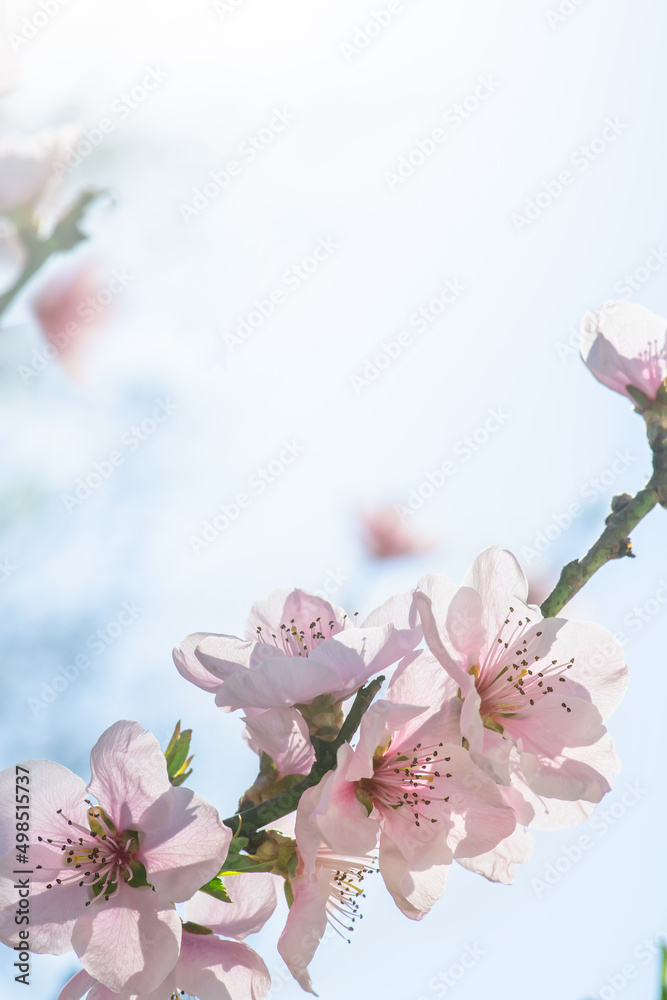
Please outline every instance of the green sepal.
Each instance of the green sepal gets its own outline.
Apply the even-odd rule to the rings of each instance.
[[[294,894],[290,879],[286,878],[284,882],[284,890],[287,903],[290,909],[294,901]]]
[[[183,923],[182,930],[189,933],[201,935],[209,935],[215,933],[209,928],[191,921],[187,921]]]
[[[374,804],[371,795],[363,789],[358,786],[355,791],[355,796],[359,802],[363,805],[366,810],[368,815],[370,815],[373,809]]]
[[[109,834],[115,836],[117,832],[114,824],[112,820],[100,806],[91,806],[88,810],[88,819],[90,830],[93,835],[101,838],[105,837]],[[98,815],[102,818],[104,825],[98,821]]]
[[[172,785],[178,787],[189,777],[193,770],[187,770],[193,756],[188,757],[192,733],[191,729],[181,731],[181,724],[179,719],[164,755],[166,760],[169,779]]]
[[[634,386],[628,384],[625,389],[635,402],[639,410],[643,411],[650,408],[653,402],[643,391]]]
[[[222,871],[219,873],[220,877],[243,873],[252,873],[271,872],[274,868],[275,860],[272,860],[264,862],[258,861],[256,857],[252,855],[239,855],[228,856]]]
[[[143,887],[150,887],[151,883],[147,879],[147,873],[144,865],[136,859],[127,863],[132,873],[132,877],[125,880],[128,885],[134,888]]]
[[[219,876],[217,876],[201,887],[199,891],[204,892],[222,902],[231,903],[232,901],[226,889]]]

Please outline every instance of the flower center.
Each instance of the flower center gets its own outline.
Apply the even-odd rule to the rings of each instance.
[[[509,718],[527,718],[534,707],[543,697],[553,696],[558,697],[557,682],[566,683],[565,671],[571,669],[574,657],[564,664],[555,659],[545,662],[535,650],[540,647],[541,631],[531,631],[530,626],[531,619],[527,616],[520,618],[514,608],[510,607],[509,612],[492,646],[479,663],[470,667],[468,672],[475,677],[475,685],[481,699],[480,713],[485,727],[502,734]],[[567,713],[572,711],[565,700],[560,705]]]
[[[302,626],[293,619],[288,623],[281,623],[277,633],[268,633],[258,625],[256,631],[256,641],[274,646],[288,656],[307,656],[310,651],[345,628],[334,620],[329,620],[328,625],[323,625],[319,616],[306,627]],[[349,616],[345,615],[344,620]]]
[[[87,886],[92,890],[92,897],[86,904],[102,894],[107,901],[122,879],[133,887],[148,885],[144,865],[135,858],[139,848],[139,832],[134,830],[127,830],[119,834],[110,818],[101,808],[89,804],[88,815],[89,829],[66,817],[60,808],[57,812],[72,829],[72,833],[79,832],[79,836],[67,837],[59,845],[62,856],[60,865],[47,866],[37,865],[38,870],[58,872],[57,876],[45,888],[50,889],[57,885],[78,883],[80,887]],[[37,841],[56,846],[57,840],[38,836]]]
[[[336,932],[350,943],[344,932],[353,932],[355,922],[364,916],[359,912],[361,899],[366,896],[361,887],[365,876],[377,872],[377,859],[372,856],[364,856],[359,858],[339,857],[326,848],[320,848],[317,858],[318,866],[329,870],[331,874],[330,893],[326,904],[327,922]]]
[[[428,815],[428,808],[433,801],[449,801],[449,796],[439,795],[441,779],[453,777],[445,768],[452,758],[441,754],[443,742],[426,748],[420,743],[409,750],[391,750],[390,746],[377,748],[373,759],[374,773],[372,778],[361,779],[358,783],[357,798],[369,807],[375,806],[380,810],[407,808],[416,826],[424,822],[436,823],[437,819]],[[434,769],[442,762],[442,771]]]

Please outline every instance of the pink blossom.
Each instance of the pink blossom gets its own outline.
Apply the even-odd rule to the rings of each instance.
[[[308,722],[321,725],[320,717],[330,711],[332,724],[337,704],[355,692],[369,678],[392,665],[419,642],[422,634],[408,593],[396,596],[368,616],[359,626],[341,608],[303,590],[278,590],[252,607],[243,638],[199,633],[189,636],[173,654],[178,671],[189,681],[216,695],[216,703],[226,711],[243,708],[252,746],[264,750],[274,759],[280,774],[309,772],[314,758],[310,743]],[[305,707],[317,703],[308,720],[304,717]]]
[[[638,304],[622,301],[605,302],[598,314],[591,312],[584,316],[581,328],[581,353],[584,361],[597,380],[608,387],[636,401],[628,390],[628,385],[640,390],[651,400],[655,400],[657,392],[667,375],[667,322]]]
[[[422,620],[426,643],[458,687],[461,702],[460,727],[474,760],[493,778],[506,787],[503,797],[515,807],[520,822],[529,823],[540,800],[564,800],[597,803],[610,788],[610,779],[617,769],[617,761],[603,722],[620,701],[628,683],[621,644],[602,626],[557,618],[543,619],[538,608],[526,603],[528,584],[513,555],[495,547],[485,550],[474,562],[459,589],[445,576],[426,576],[420,581],[414,599]]]
[[[307,865],[321,839],[337,854],[352,857],[368,854],[379,844],[379,868],[386,885],[399,908],[412,919],[421,919],[444,890],[447,866],[455,859],[485,855],[514,832],[516,821],[513,809],[505,804],[495,782],[476,766],[469,752],[462,747],[457,718],[458,707],[452,702],[449,683],[430,686],[430,708],[381,700],[373,704],[362,720],[357,748],[345,744],[339,748],[337,768],[302,796],[297,812],[297,843]],[[421,654],[409,673],[403,668],[396,690],[417,690],[428,654]]]
[[[304,859],[300,858],[296,875],[289,880],[294,899],[290,907],[285,927],[278,942],[278,950],[293,976],[306,992],[314,993],[308,967],[328,926],[346,937],[360,917],[359,900],[363,894],[361,886],[365,875],[376,871],[377,863],[376,857],[371,855],[355,858],[337,856],[324,845],[320,845],[312,859],[311,871],[307,870]]]
[[[200,1000],[260,1000],[268,993],[271,983],[270,976],[264,962],[254,950],[240,942],[224,940],[212,934],[190,933],[184,926],[179,959],[165,980],[154,990],[139,993],[117,992],[98,982],[83,969],[67,983],[58,996],[58,1000],[80,1000],[89,989],[88,1000],[167,1000],[174,996],[181,996],[180,990]]]
[[[59,955],[73,947],[87,973],[114,992],[151,993],[177,964],[181,942],[181,922],[173,903],[189,899],[201,885],[218,873],[227,852],[232,833],[222,824],[215,809],[190,790],[171,786],[158,740],[136,723],[120,721],[105,731],[91,752],[91,781],[88,786],[64,766],[48,761],[26,761],[31,780],[31,921],[31,949]],[[18,941],[15,922],[14,853],[11,849],[0,863],[0,940],[13,946]],[[0,773],[0,785],[4,824],[8,826],[13,806],[8,790],[15,782],[14,767]],[[92,805],[85,791],[99,803]]]
[[[86,306],[86,300],[96,295],[101,290],[97,266],[89,260],[79,261],[75,267],[69,266],[60,270],[39,287],[32,300],[32,308],[47,339],[55,348],[62,362],[72,376],[80,376],[81,351],[92,333],[104,319],[106,314]]]
[[[432,540],[419,537],[393,506],[386,506],[373,511],[363,512],[361,516],[364,523],[363,543],[370,555],[378,559],[390,558],[427,551],[434,546]]]
[[[0,211],[12,210],[21,206],[32,208],[50,196],[59,182],[56,169],[63,164],[81,135],[81,126],[74,124],[69,124],[54,128],[46,129],[30,135],[5,135],[0,138]]]

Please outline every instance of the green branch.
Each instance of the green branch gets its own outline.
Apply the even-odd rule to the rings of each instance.
[[[250,837],[261,827],[265,826],[295,810],[303,793],[309,788],[317,785],[327,772],[335,768],[338,748],[352,739],[361,722],[362,718],[380,689],[385,677],[380,676],[358,690],[355,700],[335,740],[328,742],[321,740],[314,741],[316,752],[316,759],[310,772],[302,781],[272,798],[264,802],[246,809],[222,821],[235,832],[242,831],[243,836]]]
[[[606,527],[598,539],[583,558],[568,563],[563,569],[557,585],[540,607],[544,617],[556,616],[599,568],[611,560],[626,557],[633,557],[629,535],[641,520],[657,505],[667,506],[667,408],[655,407],[642,413],[646,421],[648,438],[653,454],[653,473],[646,486],[633,497],[627,494],[614,497],[611,504],[612,510],[605,522]]]

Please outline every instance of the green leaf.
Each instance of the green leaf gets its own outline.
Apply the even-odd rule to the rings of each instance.
[[[178,787],[189,777],[193,770],[187,770],[193,756],[188,757],[192,733],[190,729],[181,732],[181,724],[179,719],[164,755],[167,763],[168,776],[172,785]]]
[[[219,876],[212,879],[204,886],[199,890],[223,902],[231,903],[232,901],[226,889]]]

